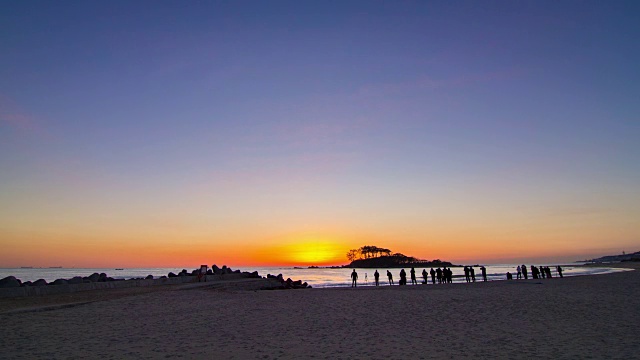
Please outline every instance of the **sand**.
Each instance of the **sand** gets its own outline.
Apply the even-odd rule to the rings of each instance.
[[[97,358],[106,359],[136,358],[291,359],[479,359],[625,359],[640,358],[640,341],[635,331],[640,321],[640,272],[635,271],[602,275],[522,281],[500,281],[485,283],[392,287],[253,291],[255,283],[234,283],[163,287],[147,290],[126,289],[120,292],[98,291],[74,294],[75,298],[37,297],[26,299],[0,299],[0,358],[15,359]]]

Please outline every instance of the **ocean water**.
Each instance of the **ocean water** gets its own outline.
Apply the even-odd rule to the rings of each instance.
[[[23,281],[34,281],[40,279],[50,282],[60,278],[66,279],[76,276],[88,276],[94,273],[105,273],[109,276],[118,279],[144,278],[148,275],[152,275],[156,278],[172,272],[176,273],[180,272],[182,268],[126,268],[122,269],[106,268],[0,268],[0,279],[11,275]],[[341,287],[350,286],[351,282],[350,276],[352,269],[344,268],[315,268],[311,269],[286,267],[238,267],[242,271],[257,271],[261,276],[282,274],[285,279],[301,280],[308,283],[314,287]],[[564,276],[592,275],[624,271],[626,269],[585,267],[577,265],[562,265]],[[515,280],[517,265],[509,264],[500,264],[496,265],[486,265],[488,281],[495,281],[506,280],[506,273],[511,272]],[[363,286],[374,286],[373,272],[377,269],[356,269],[359,276],[358,285]],[[452,267],[454,283],[465,283],[463,268]],[[381,286],[388,286],[386,269],[379,269]],[[399,281],[399,268],[390,269],[395,283]],[[476,281],[482,281],[480,267],[475,267]],[[416,275],[420,284],[422,282],[421,273],[423,268],[416,268]],[[549,265],[552,270],[552,276],[557,277],[555,265]],[[408,279],[410,268],[405,268]],[[186,268],[189,272],[197,267]],[[427,268],[427,272],[431,269]]]

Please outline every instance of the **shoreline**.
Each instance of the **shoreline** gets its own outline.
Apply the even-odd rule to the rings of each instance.
[[[103,288],[81,291],[12,297],[0,297],[0,315],[15,312],[34,311],[65,306],[117,299],[125,297],[142,295],[150,293],[200,288],[204,289],[219,288],[224,288],[228,290],[241,291],[247,290],[254,291],[287,291],[285,290],[261,290],[261,288],[276,285],[272,279],[264,278],[242,278],[232,277],[230,278],[221,278],[204,282],[189,282],[178,284],[162,284],[143,286],[133,286],[122,288]],[[446,288],[452,286],[472,286],[480,284],[511,282],[555,281],[581,277],[604,276],[620,273],[619,272],[610,273],[568,276],[563,278],[555,277],[551,279],[505,280],[497,280],[485,282],[479,280],[471,283],[459,282],[448,284],[429,284],[424,287]],[[399,285],[389,286],[386,279],[381,276],[380,282],[382,286],[377,287],[372,285],[370,280],[368,285],[361,284],[355,288],[348,286],[342,286],[322,287],[303,290],[310,291],[326,291],[343,289],[347,288],[353,290],[371,290],[387,288],[410,288],[424,284],[399,286]],[[624,263],[600,264],[591,264],[579,265],[587,267],[626,269],[633,271],[640,270],[640,262],[626,262]],[[245,284],[251,284],[248,288]]]

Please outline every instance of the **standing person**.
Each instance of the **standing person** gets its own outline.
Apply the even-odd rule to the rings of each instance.
[[[531,267],[531,272],[533,280],[534,279],[538,279],[537,268],[533,265],[529,266]]]
[[[442,272],[441,268],[437,268],[436,271],[436,277],[438,281],[439,284],[443,283],[442,282]]]
[[[355,269],[354,268],[351,275],[352,281],[352,287],[356,287],[357,285],[358,274],[357,273]]]
[[[517,268],[517,279],[521,279],[522,275],[522,273],[520,265],[518,265]]]
[[[487,279],[486,268],[483,266],[481,266],[481,271],[484,283],[485,281],[486,283]]]
[[[470,272],[468,267],[466,266],[465,265],[464,270],[465,278],[467,283],[471,282],[470,281]]]
[[[475,269],[473,267],[469,267],[470,269],[470,275],[473,282],[477,281],[476,280],[475,275]]]
[[[389,283],[389,285],[393,285],[393,278],[391,273],[388,269],[387,271],[387,275]]]
[[[417,282],[415,269],[413,266],[410,271],[411,281],[412,281],[412,285],[417,285]]]
[[[379,286],[379,274],[377,270],[374,272],[375,286]]]
[[[400,285],[406,285],[406,273],[404,269],[401,269],[400,274],[399,286]]]
[[[522,271],[523,276],[526,281],[528,278],[527,272],[527,268],[526,265],[523,264],[521,269]]]
[[[560,278],[563,278],[562,270],[564,269],[560,268],[562,267],[558,265],[556,269],[557,269],[558,274]]]
[[[424,284],[428,284],[428,274],[426,270],[427,269],[423,269],[422,274],[424,280]]]
[[[434,269],[432,268],[430,269],[430,273],[432,280],[432,284],[435,284],[436,277],[435,276],[436,273]]]

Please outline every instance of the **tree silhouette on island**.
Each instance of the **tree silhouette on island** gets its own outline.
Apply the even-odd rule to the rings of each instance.
[[[346,255],[351,264],[343,266],[351,268],[388,268],[411,267],[435,267],[448,266],[446,267],[457,266],[451,263],[437,259],[431,261],[419,259],[399,253],[394,253],[389,249],[368,245],[357,249],[352,249],[348,251]]]

